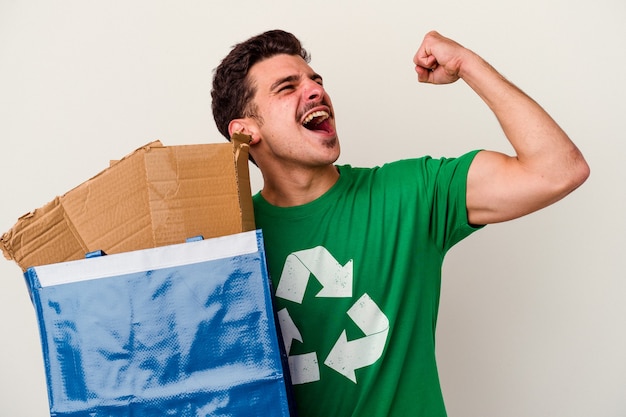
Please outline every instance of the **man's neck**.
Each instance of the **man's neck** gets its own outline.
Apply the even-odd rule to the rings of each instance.
[[[261,194],[267,202],[273,205],[283,207],[289,207],[302,205],[310,202],[318,198],[328,191],[339,179],[339,173],[337,169],[333,164],[327,166],[308,170],[292,171],[285,175],[264,175],[264,184]]]

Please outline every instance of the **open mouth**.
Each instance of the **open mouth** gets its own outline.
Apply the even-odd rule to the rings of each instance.
[[[333,130],[329,122],[330,115],[327,111],[319,110],[309,114],[303,121],[302,125],[309,130],[316,131],[323,131],[329,133]]]

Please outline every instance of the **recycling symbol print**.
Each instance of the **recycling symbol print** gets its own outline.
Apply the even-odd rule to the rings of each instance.
[[[291,253],[286,259],[276,291],[275,296],[301,305],[311,275],[323,286],[316,297],[337,298],[352,298],[353,268],[352,259],[343,266],[322,246],[312,248]],[[386,343],[389,329],[389,320],[366,292],[345,312],[363,333],[363,337],[348,341],[345,328],[339,336],[333,347],[322,363],[357,384],[355,370],[372,365],[381,357]],[[292,319],[286,307],[277,312],[293,384],[303,384],[320,380],[318,352],[312,352],[296,355],[289,355],[293,339],[305,344],[297,325]]]

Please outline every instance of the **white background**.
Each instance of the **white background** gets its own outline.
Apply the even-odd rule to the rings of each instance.
[[[9,229],[23,215],[71,189],[133,150],[157,138],[170,145],[223,141],[214,124],[209,107],[212,70],[235,43],[267,29],[281,28],[294,32],[312,53],[312,67],[324,76],[326,87],[334,101],[343,152],[339,162],[367,166],[416,155],[455,156],[478,147],[510,152],[493,115],[464,83],[437,87],[417,83],[412,64],[413,55],[426,31],[434,28],[476,51],[540,103],[553,115],[583,151],[592,169],[591,177],[578,191],[552,207],[510,223],[490,226],[454,247],[446,259],[438,334],[438,354],[443,388],[450,416],[500,417],[509,416],[626,417],[626,239],[625,130],[626,2],[620,0],[571,1],[567,0],[383,1],[144,1],[22,1],[0,0],[0,138],[1,142],[0,233]],[[48,416],[46,389],[35,315],[19,268],[12,261],[0,260],[0,417]],[[253,170],[253,189],[261,187],[258,172]]]

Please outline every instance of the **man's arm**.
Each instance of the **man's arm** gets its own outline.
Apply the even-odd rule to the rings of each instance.
[[[516,152],[516,156],[508,156],[498,152],[482,151],[477,154],[468,172],[467,197],[468,218],[471,224],[486,224],[510,220],[538,210],[560,200],[583,183],[589,175],[589,168],[581,153],[566,134],[548,114],[533,100],[499,74],[495,69],[473,52],[435,32],[431,32],[426,35],[414,58],[419,81],[437,84],[451,83],[461,78],[478,94],[495,114],[506,136]]]

